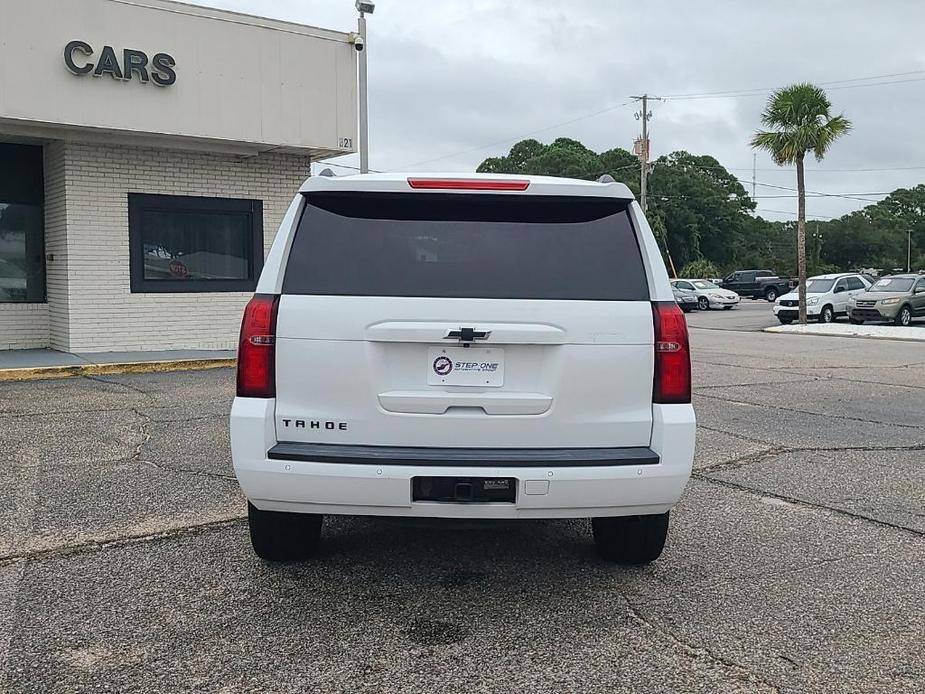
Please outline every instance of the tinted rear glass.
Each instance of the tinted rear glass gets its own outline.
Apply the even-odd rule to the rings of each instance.
[[[627,212],[628,201],[607,198],[505,195],[324,193],[307,195],[307,203],[294,238],[283,284],[284,294],[592,300],[648,300],[648,289],[641,255]]]

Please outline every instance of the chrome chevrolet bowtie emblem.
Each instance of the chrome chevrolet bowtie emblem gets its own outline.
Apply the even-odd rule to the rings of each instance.
[[[463,342],[471,342],[475,340],[486,340],[490,335],[490,331],[477,331],[472,328],[466,327],[462,327],[456,330],[449,330],[444,339],[454,339]]]

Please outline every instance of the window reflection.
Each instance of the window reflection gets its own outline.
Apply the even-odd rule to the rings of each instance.
[[[43,217],[41,205],[11,204],[0,202],[0,302],[43,302],[45,298],[43,248]]]

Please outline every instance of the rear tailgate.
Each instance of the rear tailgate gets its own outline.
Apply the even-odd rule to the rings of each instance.
[[[635,234],[626,211],[627,200],[498,194],[368,193],[310,193],[287,261],[278,318],[276,428],[279,441],[368,445],[523,448],[648,446],[652,427],[653,324],[645,272]]]

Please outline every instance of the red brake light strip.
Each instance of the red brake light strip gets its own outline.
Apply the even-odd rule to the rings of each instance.
[[[470,190],[493,191],[526,191],[530,184],[528,180],[503,180],[481,179],[446,179],[408,178],[409,187],[414,189],[445,190]]]

